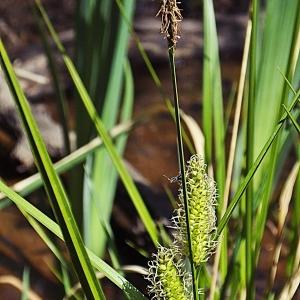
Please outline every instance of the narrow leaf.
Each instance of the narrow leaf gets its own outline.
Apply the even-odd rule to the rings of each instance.
[[[32,115],[30,107],[17,79],[1,39],[0,41],[0,62],[6,77],[7,81],[16,103],[35,159],[36,164],[43,178],[46,190],[53,210],[59,222],[65,238],[68,249],[78,277],[88,298],[106,299],[99,284],[85,249],[78,229],[70,207],[68,199],[60,180],[55,171],[36,123]]]

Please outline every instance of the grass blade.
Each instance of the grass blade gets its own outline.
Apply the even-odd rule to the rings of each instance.
[[[205,146],[206,160],[208,165],[212,165],[212,162],[215,161],[215,179],[217,183],[219,199],[218,213],[218,217],[221,218],[221,211],[224,194],[224,188],[226,179],[225,166],[225,149],[224,145],[225,141],[225,136],[222,88],[221,71],[219,57],[219,50],[217,33],[213,2],[212,0],[203,0],[203,32],[204,36],[203,53],[204,58],[203,67],[203,118],[203,128],[205,139]],[[221,257],[220,261],[221,267],[221,277],[223,281],[227,271],[227,239],[224,237],[221,247]],[[223,234],[226,236],[226,230]]]
[[[281,17],[287,14],[290,15],[283,25],[281,22],[273,26],[269,25],[268,29],[272,33],[268,35],[276,39],[283,34],[290,44],[289,51],[286,51],[286,44],[279,46],[284,48],[285,50],[278,53],[279,57],[275,56],[279,65],[284,71],[286,75],[280,78],[281,91],[277,90],[276,95],[278,99],[273,101],[271,105],[279,101],[279,105],[284,104],[288,105],[291,101],[292,98],[287,87],[292,85],[288,82],[293,82],[294,78],[297,61],[299,54],[300,36],[299,32],[300,16],[300,2],[290,1],[287,6],[282,6],[281,2],[274,1],[269,8],[272,11],[268,13],[270,23],[279,22],[279,19],[274,20],[273,16],[275,13],[279,13]],[[283,131],[279,135],[277,140],[272,147],[269,161],[267,163],[258,175],[257,180],[259,180],[264,171],[269,174],[266,181],[264,178],[262,182],[266,182],[266,187],[261,197],[260,206],[255,220],[257,229],[256,234],[256,259],[259,252],[265,226],[269,204],[276,178],[280,169],[280,153],[289,148],[289,143],[286,143],[287,139],[290,135],[287,131]],[[267,74],[267,78],[263,80],[276,80],[275,86],[277,83],[278,70],[272,74]],[[272,51],[273,46],[274,44],[267,40],[266,42],[269,49],[265,51]],[[266,85],[265,97],[269,100],[270,94],[267,93],[270,85]],[[281,80],[283,80],[286,76],[288,80],[281,85]],[[280,117],[280,113],[278,110],[276,117],[278,120]],[[263,134],[265,134],[265,128],[262,128]],[[280,35],[277,33],[280,29]],[[278,41],[281,43],[284,41],[280,40]],[[262,84],[260,80],[258,84]]]
[[[202,131],[200,127],[193,117],[184,113],[182,110],[180,114],[182,119],[185,123],[191,136],[192,141],[195,148],[194,154],[195,153],[196,153],[202,156],[200,157],[205,157],[205,145],[204,136]],[[188,141],[184,139],[185,142]],[[190,146],[189,149],[191,148]]]
[[[300,126],[298,125],[296,120],[292,114],[288,111],[287,107],[283,104],[283,107],[285,111],[288,115],[290,119],[298,133],[299,135],[300,133]]]
[[[66,172],[84,161],[85,161],[86,157],[98,148],[103,146],[103,142],[97,137],[92,140],[87,144],[76,150],[70,154],[66,156],[54,164],[55,171],[59,174]],[[36,173],[18,182],[12,186],[12,189],[17,192],[22,196],[26,196],[37,189],[43,185],[43,181],[40,173]],[[115,138],[124,133],[130,130],[133,126],[134,122],[129,121],[129,122],[122,124],[118,125],[110,131],[111,138]],[[5,199],[5,197],[2,193],[0,196],[0,209],[9,205],[10,201],[9,199]]]
[[[115,4],[110,0],[105,0],[95,4],[96,6],[93,10],[92,20],[87,31],[96,31],[92,36],[91,45],[93,53],[92,57],[85,56],[86,65],[91,64],[91,71],[86,81],[84,77],[85,84],[104,125],[108,129],[112,128],[115,124],[119,114],[124,115],[124,111],[126,112],[126,120],[130,118],[132,114],[133,95],[129,95],[126,90],[128,87],[128,64],[126,64],[126,60],[129,36],[129,31]],[[83,207],[84,211],[84,235],[88,246],[98,255],[103,255],[104,248],[106,241],[106,236],[101,225],[99,223],[99,214],[104,222],[109,222],[115,194],[118,177],[118,173],[113,164],[105,148],[95,152],[94,156],[90,158],[89,171],[85,173],[84,203]],[[133,14],[135,4],[134,0],[124,1],[124,7],[127,19],[131,19]],[[126,144],[126,139],[116,140],[116,149],[121,157]],[[80,125],[82,117],[88,118],[87,122],[92,123],[88,116],[83,116],[81,111],[77,121]],[[123,106],[126,105],[125,110],[120,112],[122,97],[124,99]],[[102,27],[97,30],[98,22],[103,22]],[[99,48],[93,46],[95,42],[93,36],[97,36],[96,44]],[[123,83],[125,87],[124,97],[122,95],[122,87]],[[104,16],[105,9],[110,17]],[[86,132],[82,138],[86,140]],[[101,241],[99,244],[99,236],[102,236]],[[102,9],[97,8],[98,3]],[[93,1],[87,0],[87,2],[95,2]],[[97,198],[92,196],[97,194]],[[92,59],[92,63],[88,62]],[[86,176],[88,172],[90,176]]]
[[[22,278],[23,282],[23,286],[22,291],[21,300],[29,300],[29,296],[28,294],[30,287],[30,270],[26,265],[23,272],[23,276]]]
[[[78,229],[70,207],[68,199],[60,180],[55,171],[36,123],[32,115],[29,105],[16,77],[1,39],[0,44],[1,65],[6,76],[7,81],[21,116],[34,156],[36,164],[42,176],[48,196],[54,212],[61,226],[71,258],[78,277],[88,298],[106,299],[99,284],[85,249]]]
[[[211,164],[213,156],[216,162],[216,179],[221,203],[223,200],[225,177],[225,156],[224,147],[225,133],[224,124],[223,103],[222,90],[221,71],[218,50],[218,42],[214,11],[212,0],[205,0],[203,5],[204,31],[204,44],[203,83],[203,125],[205,138],[207,158],[207,163]],[[215,145],[214,156],[213,154],[212,147],[213,141],[212,134],[213,132]]]
[[[44,226],[51,232],[59,238],[63,240],[63,236],[60,228],[57,223],[56,223],[30,203],[15,192],[4,183],[0,179],[0,191],[3,193],[20,208],[21,208],[21,212],[25,211],[29,215]],[[103,272],[108,279],[121,289],[128,293],[126,294],[133,297],[128,299],[145,300],[146,298],[140,292],[123,277],[100,258],[96,256],[93,252],[86,248],[89,257],[94,267],[101,272]]]
[[[264,34],[262,45],[262,50],[259,58],[261,62],[257,79],[256,95],[257,99],[255,110],[254,139],[254,158],[258,154],[277,122],[282,102],[282,97],[285,97],[282,93],[285,84],[283,79],[278,71],[278,66],[285,74],[291,57],[293,42],[294,29],[299,30],[296,25],[295,20],[299,12],[299,0],[293,0],[286,2],[279,0],[267,1]],[[266,122],[266,114],[268,117],[268,122]],[[289,99],[284,98],[284,102]]]
[[[246,174],[250,170],[254,159],[254,130],[253,130],[255,123],[254,124],[256,98],[257,70],[257,48],[258,20],[259,0],[251,0],[251,21],[252,25],[250,45],[249,82],[249,95],[247,109],[246,157]],[[253,299],[255,292],[253,285],[254,276],[253,271],[253,239],[252,235],[253,225],[253,201],[254,187],[252,182],[249,182],[246,192],[245,203],[246,211],[244,221],[244,230],[246,234],[245,243],[245,263],[246,293],[246,299]]]
[[[253,164],[251,168],[240,185],[231,202],[226,212],[220,221],[218,228],[218,234],[221,233],[228,222],[233,212],[233,211],[244,192],[248,185],[250,181],[253,177],[257,169],[266,155],[269,149],[279,133],[288,117],[286,113],[284,113],[279,122],[275,128],[272,134],[269,138],[256,159]],[[300,90],[299,90],[293,100],[288,110],[291,111],[295,106],[299,102]]]
[[[48,17],[39,0],[36,0],[37,6],[51,35],[54,42],[62,55],[64,62],[84,105],[87,112],[95,127],[98,134],[102,139],[105,146],[111,158],[130,197],[154,244],[158,245],[158,233],[155,224],[146,207],[143,200],[127,170],[124,165],[120,156],[116,150],[110,137],[103,123],[99,117],[95,108],[72,61],[65,51]]]
[[[106,235],[102,226],[99,222],[99,218],[106,224],[108,224],[110,219],[117,182],[118,174],[112,163],[106,150],[103,147],[97,154],[93,162],[92,178],[90,178],[91,187],[89,193],[90,195],[84,199],[84,236],[88,247],[101,257],[103,254],[106,242]],[[120,122],[124,123],[128,122],[132,114],[133,104],[133,79],[129,63],[128,61],[124,67],[125,76],[124,99],[120,114]],[[123,153],[128,135],[124,134],[116,138],[115,147],[120,155]],[[97,200],[92,196],[97,194]],[[99,236],[103,237],[99,240]]]
[[[239,83],[235,110],[231,141],[230,142],[229,158],[228,159],[226,178],[224,193],[224,198],[221,213],[222,218],[224,214],[228,205],[232,177],[234,164],[234,160],[236,152],[237,141],[238,137],[238,132],[241,114],[245,83],[248,58],[250,44],[251,26],[251,22],[248,21],[247,29],[246,33],[244,49]],[[221,241],[217,247],[214,264],[212,279],[212,284],[210,288],[210,295],[209,299],[212,300],[214,299],[214,294],[216,286],[218,273],[218,267],[220,258],[221,250],[221,245],[226,237],[221,236]]]

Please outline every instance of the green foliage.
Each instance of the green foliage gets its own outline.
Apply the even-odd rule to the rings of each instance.
[[[168,108],[176,124],[179,162],[181,179],[177,225],[181,229],[175,236],[176,243],[171,247],[160,247],[151,265],[148,277],[152,284],[151,292],[159,294],[158,299],[204,299],[206,291],[210,287],[209,299],[218,299],[244,297],[253,300],[256,296],[254,278],[270,208],[277,205],[277,195],[280,190],[292,207],[290,213],[291,221],[281,214],[271,213],[278,221],[278,234],[275,247],[280,250],[273,258],[273,264],[264,293],[265,299],[283,297],[288,287],[292,298],[291,287],[299,266],[299,203],[300,187],[299,158],[300,48],[300,2],[296,0],[287,1],[275,0],[262,1],[252,0],[250,7],[248,33],[251,38],[250,46],[246,43],[238,95],[239,102],[235,112],[236,128],[230,137],[232,141],[231,153],[225,153],[226,138],[225,133],[229,117],[224,118],[224,105],[216,19],[212,0],[203,0],[203,31],[204,37],[202,117],[201,122],[205,138],[205,159],[210,177],[215,178],[218,194],[217,223],[211,211],[215,209],[215,196],[213,180],[207,182],[203,161],[194,156],[185,168],[184,152],[194,148],[181,125],[181,118],[187,119],[180,109],[175,66],[176,48],[181,17],[175,0],[164,1],[161,11],[163,23],[162,30],[167,39],[166,50],[169,55],[175,108],[167,101]],[[62,268],[66,294],[71,290],[68,273],[72,271],[56,244],[48,234],[48,230],[65,241],[83,291],[88,299],[105,299],[93,267],[121,289],[128,299],[147,299],[123,275],[109,222],[118,178],[122,181],[155,247],[161,239],[167,244],[172,244],[164,229],[158,232],[154,221],[122,160],[128,132],[134,122],[130,122],[134,97],[134,83],[130,64],[127,58],[128,41],[131,33],[155,84],[166,101],[161,82],[132,26],[135,1],[83,0],[78,2],[76,20],[76,67],[61,43],[40,1],[35,0],[43,38],[47,29],[62,58],[76,90],[76,131],[78,148],[53,166],[26,99],[15,75],[2,41],[0,45],[1,65],[20,113],[39,173],[14,186],[17,192],[24,197],[42,185],[45,187],[58,224],[0,181],[1,200],[0,208],[4,208],[11,199],[57,258]],[[275,293],[274,283],[283,236],[290,245],[286,284],[280,296]],[[47,37],[44,41],[61,109],[62,123],[65,129],[65,144],[68,149],[67,125],[63,110],[64,102]],[[69,199],[58,175],[71,169]],[[288,158],[296,166],[282,188],[281,179]],[[206,268],[207,260],[216,245],[216,238],[219,238],[213,269]],[[29,274],[25,268],[23,299],[28,298]],[[110,255],[114,269],[100,258],[106,250]],[[285,203],[281,197],[280,208]],[[289,156],[292,150],[296,157]],[[197,294],[200,287],[203,295]]]
[[[36,123],[32,115],[29,104],[17,79],[3,44],[0,39],[0,62],[9,86],[19,111],[35,160],[35,162],[43,179],[45,188],[54,213],[61,227],[71,257],[78,277],[87,296],[91,298],[105,299],[105,297],[95,275],[85,249],[75,220],[72,213],[69,201],[62,184],[58,176],[55,171]]]
[[[98,113],[107,129],[111,129],[118,120],[118,115],[121,114],[120,123],[130,119],[133,105],[133,82],[129,64],[126,60],[129,35],[129,31],[114,1],[109,0],[101,1],[82,0],[78,1],[76,23],[77,59],[78,71]],[[83,230],[85,241],[90,248],[100,255],[104,252],[106,241],[105,232],[102,226],[109,226],[109,222],[118,178],[118,173],[109,157],[109,155],[105,149],[99,149],[88,159],[85,169],[78,169],[75,175],[80,182],[74,188],[72,193],[74,204],[82,206],[77,209],[79,215],[83,210]],[[77,136],[77,146],[82,146],[92,137],[94,132],[92,120],[79,108],[76,112]],[[124,13],[126,18],[131,21],[135,4],[134,0],[124,1]],[[116,149],[121,156],[127,142],[123,135],[122,140],[116,140]],[[80,96],[77,100],[77,108],[81,105]],[[80,221],[82,216],[78,215]]]
[[[21,212],[26,218],[29,216],[36,220],[56,236],[63,240],[63,235],[60,226],[25,199],[20,196],[11,189],[0,180],[0,189],[2,193],[3,193],[17,205]],[[101,272],[112,282],[130,296],[129,300],[130,299],[142,300],[146,298],[132,285],[128,281],[101,259],[90,250],[86,248],[87,253],[91,262],[96,269]]]
[[[70,57],[66,54],[65,50],[58,37],[44,9],[38,0],[36,2],[38,8],[51,36],[62,56],[66,67],[74,83],[76,90],[87,113],[98,135],[102,139],[103,143],[106,148],[113,163],[116,168],[123,183],[147,230],[154,244],[158,244],[158,238],[156,226],[147,209],[142,198],[141,197],[119,154],[112,141],[103,122],[98,115],[95,107],[79,75]]]

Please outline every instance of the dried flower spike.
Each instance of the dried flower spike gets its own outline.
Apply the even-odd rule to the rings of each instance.
[[[186,173],[186,181],[188,201],[190,230],[194,265],[198,267],[201,263],[206,262],[215,249],[216,243],[216,214],[215,210],[216,202],[216,188],[215,183],[206,173],[206,166],[202,158],[198,155],[195,155],[188,161]],[[183,202],[183,193],[181,189],[179,196],[181,203],[177,211],[177,215],[173,218],[177,232],[175,235],[176,242],[178,249],[182,249],[185,255],[188,255],[188,243],[185,216],[185,212]]]
[[[164,34],[168,41],[169,47],[175,47],[178,39],[180,38],[179,31],[179,23],[182,19],[182,16],[180,10],[177,5],[177,1],[175,0],[162,0],[161,8],[160,9],[157,15],[161,15],[162,24],[161,29],[161,33]]]
[[[190,282],[189,277],[183,270],[183,267],[180,261],[177,261],[176,253],[175,249],[171,249],[160,246],[158,249],[158,253],[154,255],[154,260],[149,262],[149,273],[147,279],[152,283],[149,287],[149,293],[153,295],[152,299],[163,300],[186,300],[190,299],[190,294],[188,291],[188,286]]]

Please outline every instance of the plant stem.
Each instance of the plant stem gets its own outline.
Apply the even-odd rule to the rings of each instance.
[[[257,41],[257,34],[258,0],[252,0],[251,15],[252,27],[250,47],[249,84],[249,92],[247,124],[247,144],[246,167],[246,173],[250,170],[253,163],[254,157],[254,121],[256,90],[256,65],[257,57],[256,53]],[[246,280],[247,300],[251,300],[254,296],[253,285],[253,251],[252,238],[253,218],[252,214],[253,200],[253,182],[250,182],[246,192],[246,217],[245,215],[246,226]]]
[[[185,167],[185,163],[183,146],[181,126],[180,113],[178,92],[177,85],[176,73],[175,62],[175,51],[174,46],[169,46],[168,52],[169,56],[169,59],[171,71],[173,91],[174,102],[175,116],[177,135],[178,153],[180,170],[182,187],[183,195],[184,205],[186,220],[187,235],[189,250],[189,259],[191,267],[192,274],[193,292],[193,296],[194,300],[198,299],[197,294],[197,283],[194,264],[193,261],[192,244],[191,239],[191,235],[189,221],[189,210],[187,194],[186,186]]]

